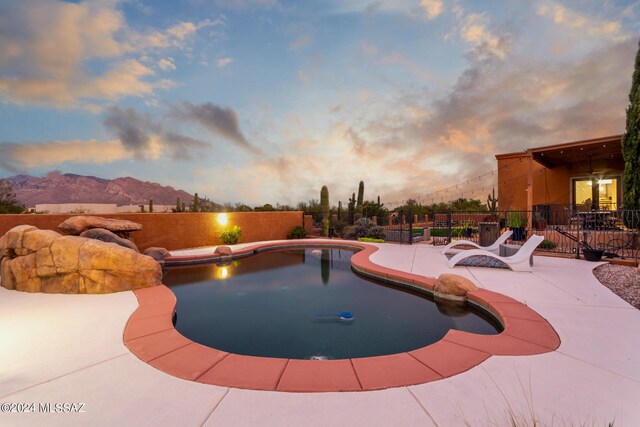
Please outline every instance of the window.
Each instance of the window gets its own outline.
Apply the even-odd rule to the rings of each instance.
[[[582,178],[572,178],[573,186],[572,190],[573,198],[573,207],[579,210],[592,210],[596,209],[607,210],[617,210],[620,199],[620,176],[616,177],[604,176],[605,177]]]

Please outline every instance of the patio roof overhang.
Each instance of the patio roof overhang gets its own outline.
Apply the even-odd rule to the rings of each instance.
[[[561,165],[572,164],[581,164],[588,168],[592,171],[596,169],[617,169],[622,170],[624,166],[624,161],[622,156],[621,143],[622,134],[607,137],[548,146],[528,150],[534,160],[548,169],[552,169]]]

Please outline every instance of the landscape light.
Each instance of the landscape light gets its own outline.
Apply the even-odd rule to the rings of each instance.
[[[221,213],[217,215],[217,222],[222,226],[226,226],[226,225],[228,222],[228,217],[226,213]]]

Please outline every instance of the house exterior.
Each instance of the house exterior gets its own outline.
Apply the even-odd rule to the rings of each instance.
[[[621,146],[622,134],[605,137],[528,149],[523,152],[500,154],[496,155],[498,166],[498,197],[500,210],[523,210],[536,212],[562,209],[579,210],[615,210],[622,207],[624,196],[622,192],[622,176],[624,168]]]

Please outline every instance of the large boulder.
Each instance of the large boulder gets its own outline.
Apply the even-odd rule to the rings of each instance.
[[[29,225],[21,225],[13,228],[6,233],[3,237],[0,249],[0,255],[7,250],[9,254],[26,255],[27,253],[23,253],[23,247],[22,243],[25,232],[38,229],[36,227]]]
[[[15,289],[15,278],[14,278],[10,268],[10,259],[5,257],[0,259],[0,278],[1,282],[0,284],[4,287],[8,289]]]
[[[171,254],[170,253],[167,249],[159,247],[150,247],[142,252],[146,255],[151,257],[157,261],[162,261],[167,257]]]
[[[70,218],[69,218],[59,225],[58,228],[66,234],[73,235],[79,235],[85,231],[90,229],[99,228],[105,229],[115,233],[121,237],[127,238],[130,232],[142,230],[142,225],[128,220],[122,220],[110,219],[94,216],[75,216]]]
[[[219,255],[220,256],[230,256],[232,255],[232,251],[230,247],[226,246],[219,246],[215,249],[214,253]]]
[[[462,301],[466,300],[467,291],[473,291],[478,289],[475,284],[465,277],[454,274],[444,273],[439,276],[434,287],[434,295],[439,298],[441,298]]]
[[[6,288],[29,292],[60,293],[108,293],[154,286],[161,283],[162,274],[160,265],[152,258],[138,253],[128,248],[111,243],[75,236],[64,236],[58,233],[29,226],[17,226],[0,239],[0,271],[1,285]]]
[[[135,244],[131,240],[125,239],[120,237],[114,233],[106,229],[102,228],[92,228],[81,233],[79,237],[83,237],[110,243],[114,243],[123,247],[128,248],[136,252],[139,252],[139,250]]]

